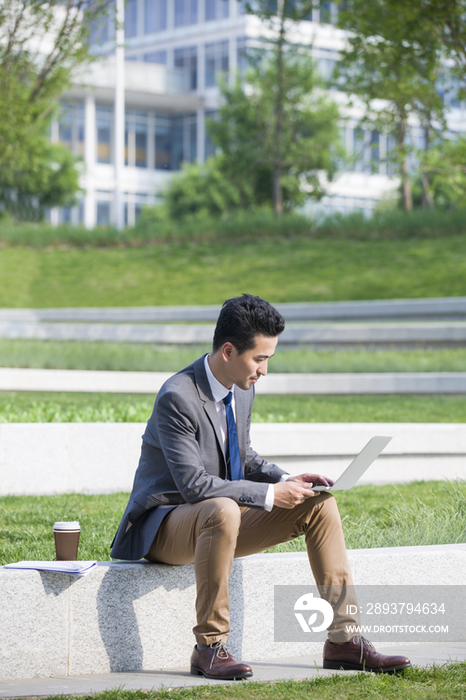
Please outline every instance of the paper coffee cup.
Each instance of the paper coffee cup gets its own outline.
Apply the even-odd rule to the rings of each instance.
[[[77,556],[80,532],[80,525],[78,521],[64,522],[60,521],[55,523],[53,527],[55,543],[56,557],[56,561],[77,561]]]

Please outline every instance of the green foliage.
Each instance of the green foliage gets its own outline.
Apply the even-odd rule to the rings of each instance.
[[[210,217],[221,217],[243,206],[251,203],[251,195],[245,183],[234,184],[224,175],[225,167],[223,156],[213,156],[204,164],[184,164],[181,173],[173,175],[163,191],[164,205],[155,208],[155,213],[163,222],[164,216],[174,221],[204,221]],[[144,226],[144,219],[139,226]]]
[[[22,2],[18,0],[12,0],[0,5],[0,209],[7,210],[17,218],[41,220],[45,207],[71,203],[78,188],[78,180],[73,157],[61,146],[50,144],[47,138],[51,117],[61,94],[68,84],[73,70],[91,60],[88,45],[90,26],[105,11],[109,0],[97,0],[92,3],[80,0],[65,5],[59,0]],[[48,43],[38,41],[38,36],[48,38]]]
[[[336,238],[359,240],[389,240],[413,238],[442,238],[452,235],[466,233],[466,214],[463,208],[444,210],[403,212],[391,205],[378,207],[370,219],[357,211],[346,215],[337,213],[324,217],[310,217],[294,212],[278,217],[267,207],[236,211],[222,217],[188,217],[178,222],[167,217],[165,207],[160,205],[155,207],[145,207],[135,226],[120,232],[112,227],[98,227],[92,230],[68,224],[56,226],[39,223],[14,222],[6,217],[0,218],[0,245],[8,248],[22,246],[35,249],[58,247],[68,247],[88,249],[103,248],[119,249],[171,245],[181,242],[197,245],[203,242],[224,243],[227,247],[233,242],[265,241],[275,239],[280,241],[300,239],[314,240]]]
[[[425,185],[428,191],[428,196],[432,206],[450,212],[458,208],[466,208],[466,137],[460,135],[457,139],[441,141],[425,153],[421,166],[422,173],[426,176]],[[414,191],[417,196],[415,203],[422,203],[419,177],[415,182]]]
[[[246,73],[246,83],[237,78],[233,84],[224,83],[221,87],[222,103],[218,111],[218,119],[209,121],[208,130],[215,144],[224,156],[221,166],[224,173],[241,194],[241,206],[248,206],[248,194],[256,205],[272,204],[274,200],[273,182],[276,168],[280,171],[284,211],[290,211],[309,197],[320,199],[324,193],[320,174],[325,173],[328,179],[332,178],[336,170],[336,153],[339,136],[338,127],[339,112],[337,106],[324,90],[311,57],[305,53],[298,53],[290,48],[283,55],[282,73],[283,91],[280,113],[280,139],[277,147],[277,111],[276,99],[278,68],[274,57],[267,56]]]
[[[393,134],[397,141],[388,158],[396,165],[402,180],[403,207],[407,210],[413,209],[407,161],[414,149],[410,146],[408,136],[410,115],[416,115],[425,130],[429,130],[435,122],[445,129],[444,106],[436,88],[443,66],[441,62],[441,45],[436,29],[423,16],[424,11],[423,4],[417,1],[408,3],[403,0],[375,0],[369,3],[362,0],[349,0],[339,17],[340,26],[349,31],[348,46],[342,53],[337,69],[338,84],[347,92],[357,95],[366,105],[365,121],[377,129]]]
[[[18,220],[42,221],[44,217],[46,208],[61,205],[73,205],[76,201],[76,194],[79,189],[79,176],[76,166],[76,160],[65,146],[58,144],[51,144],[45,136],[36,133],[34,143],[29,150],[29,162],[22,167],[15,163],[10,165],[6,164],[0,171],[0,205]]]

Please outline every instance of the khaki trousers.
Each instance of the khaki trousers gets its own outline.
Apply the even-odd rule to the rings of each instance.
[[[323,493],[309,498],[292,509],[273,507],[271,512],[256,508],[238,506],[232,499],[223,497],[209,499],[193,504],[182,504],[171,511],[163,521],[146,557],[149,561],[177,565],[194,562],[197,592],[196,601],[197,623],[193,630],[197,643],[207,645],[227,638],[230,630],[228,581],[234,558],[252,554],[304,535],[311,568],[322,598],[327,599],[334,609],[334,620],[328,631],[329,641],[341,643],[349,640],[355,634],[346,632],[345,625],[360,624],[358,616],[346,614],[347,605],[357,605],[337,503],[331,494]]]

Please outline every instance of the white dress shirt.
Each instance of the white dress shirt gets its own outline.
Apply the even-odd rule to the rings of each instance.
[[[228,434],[225,403],[223,403],[223,399],[227,396],[230,390],[228,389],[216,379],[211,370],[208,360],[209,354],[204,357],[204,364],[207,377],[214,400],[219,420],[224,447],[226,449],[227,438]],[[266,511],[271,511],[274,503],[274,493],[273,484],[269,484],[264,507]],[[235,399],[234,394],[234,384],[232,388],[233,396],[231,404],[236,421]],[[281,476],[281,481],[286,480],[290,475],[286,474]]]

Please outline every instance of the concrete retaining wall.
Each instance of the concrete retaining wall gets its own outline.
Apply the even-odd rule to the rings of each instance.
[[[303,344],[314,348],[349,347],[364,345],[384,348],[390,348],[396,345],[409,348],[424,344],[437,347],[463,347],[466,340],[466,326],[463,321],[429,321],[413,323],[394,322],[372,323],[328,323],[308,325],[288,324],[280,338],[280,346],[294,346]],[[14,339],[33,339],[50,340],[123,342],[190,345],[195,344],[211,344],[215,325],[148,324],[82,323],[36,323],[4,322],[0,321],[0,337]]]
[[[176,567],[138,563],[103,562],[85,578],[73,578],[67,575],[30,571],[17,571],[0,568],[0,680],[108,672],[149,670],[188,665],[194,639],[190,631],[194,623],[195,579],[192,565]],[[302,553],[262,554],[236,560],[230,580],[230,595],[232,615],[229,647],[234,655],[249,661],[318,653],[322,644],[275,643],[273,625],[274,585],[282,584],[306,585],[313,582],[306,555]],[[372,584],[413,585],[463,585],[466,579],[466,545],[441,546],[349,551],[349,557],[356,585]]]
[[[335,321],[411,319],[466,319],[466,297],[380,300],[301,303],[279,303],[274,305],[283,315],[287,321]],[[50,322],[116,322],[121,323],[216,322],[221,307],[217,305],[201,306],[137,307],[73,308],[19,309],[0,309],[0,321],[29,323]]]
[[[414,373],[406,372],[396,373],[271,373],[261,379],[256,388],[258,394],[267,395],[342,395],[443,394],[466,394],[466,372],[436,372]],[[172,374],[165,372],[139,372],[76,370],[57,370],[10,368],[0,368],[0,391],[53,391],[130,393],[156,394],[162,385]]]
[[[257,423],[252,425],[251,440],[254,447],[260,454],[293,474],[306,471],[317,472],[336,478],[373,435],[392,435],[393,440],[361,479],[360,483],[391,483],[421,480],[466,478],[466,426],[462,424],[393,424],[371,423],[306,424],[300,423],[266,424]],[[141,423],[78,423],[18,424],[0,424],[0,496],[12,494],[34,495],[75,492],[90,493],[107,493],[130,490],[140,454],[141,438],[146,425]]]

